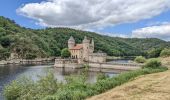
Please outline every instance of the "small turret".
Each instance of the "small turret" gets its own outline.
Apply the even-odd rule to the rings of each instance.
[[[94,48],[94,39],[92,39],[91,43]]]
[[[84,43],[90,43],[90,42],[85,35],[83,42]]]
[[[94,50],[94,40],[92,38],[91,43],[91,51],[93,54]]]
[[[69,40],[68,41],[68,48],[70,49],[74,47],[75,45],[75,41],[73,37],[71,36]]]

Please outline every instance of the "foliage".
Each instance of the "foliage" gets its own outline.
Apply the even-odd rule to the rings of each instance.
[[[36,57],[36,55],[31,53],[27,53],[26,56],[25,60],[26,59],[35,59]]]
[[[149,59],[144,66],[144,68],[157,68],[161,67],[162,64],[161,63],[159,60],[160,59],[154,58],[150,59]]]
[[[150,58],[154,58],[159,57],[162,50],[162,48],[158,48],[156,49],[154,48],[148,51],[148,57]]]
[[[3,48],[0,44],[0,60],[7,60],[5,59],[9,58],[10,54],[8,50],[8,49]]]
[[[5,87],[4,91],[4,95],[7,100],[41,100],[42,97],[43,99],[46,95],[53,94],[56,92],[60,84],[58,83],[57,82],[52,73],[49,73],[47,76],[43,77],[42,77],[36,82],[35,82],[30,78],[26,77],[22,77],[12,82],[8,85]]]
[[[67,58],[71,56],[71,54],[68,48],[64,48],[61,52],[61,57],[63,58]]]
[[[69,28],[49,28],[36,30],[30,29],[25,28],[18,25],[13,21],[7,18],[1,17],[0,15],[0,45],[4,46],[2,47],[9,50],[7,51],[9,52],[18,54],[20,58],[26,58],[26,54],[31,53],[37,57],[39,57],[60,56],[61,52],[62,49],[67,47],[67,41],[71,35],[72,36],[76,39],[76,43],[81,43],[83,39],[84,35],[90,38],[93,38],[95,42],[95,51],[102,51],[107,53],[108,55],[113,56],[133,56],[146,55],[146,51],[155,48],[161,48],[170,47],[169,43],[165,41],[157,39],[150,39],[122,38],[105,36],[97,34],[93,32],[84,31],[71,29]]]
[[[97,78],[98,82],[99,80],[103,80],[109,78],[109,76],[104,74],[105,73],[99,73]]]
[[[162,57],[166,57],[170,56],[170,49],[165,48],[165,49],[162,50],[160,56]]]
[[[96,95],[103,92],[127,82],[134,79],[136,77],[142,75],[159,72],[167,70],[167,68],[163,67],[158,67],[158,68],[151,69],[153,68],[146,68],[134,71],[133,71],[122,73],[114,77],[110,78],[106,77],[98,78],[98,81],[95,83],[91,84],[86,82],[87,78],[85,74],[68,76],[66,79],[66,83],[58,83],[55,79],[53,75],[54,74],[48,74],[47,76],[43,77],[38,81],[35,82],[30,79],[26,78],[21,79],[14,81],[5,87],[4,94],[7,100],[81,100],[86,98],[90,96]]]
[[[135,58],[135,62],[140,63],[145,63],[146,61],[145,57],[139,56]]]

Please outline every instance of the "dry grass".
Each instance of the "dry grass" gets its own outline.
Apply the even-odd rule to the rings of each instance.
[[[161,57],[160,59],[163,65],[164,65],[170,68],[170,57]]]
[[[169,70],[165,72],[158,73],[147,75],[141,76],[135,79],[135,80],[118,87],[115,88],[107,92],[93,97],[86,100],[170,100],[170,70]]]

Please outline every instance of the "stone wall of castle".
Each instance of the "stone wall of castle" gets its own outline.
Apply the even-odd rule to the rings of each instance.
[[[95,62],[102,63],[106,62],[107,54],[105,53],[93,53],[89,55],[89,62]]]

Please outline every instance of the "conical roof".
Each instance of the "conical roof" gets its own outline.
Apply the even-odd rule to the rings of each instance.
[[[73,37],[71,36],[69,40],[70,41],[75,41]]]
[[[83,42],[90,42],[85,35]]]

